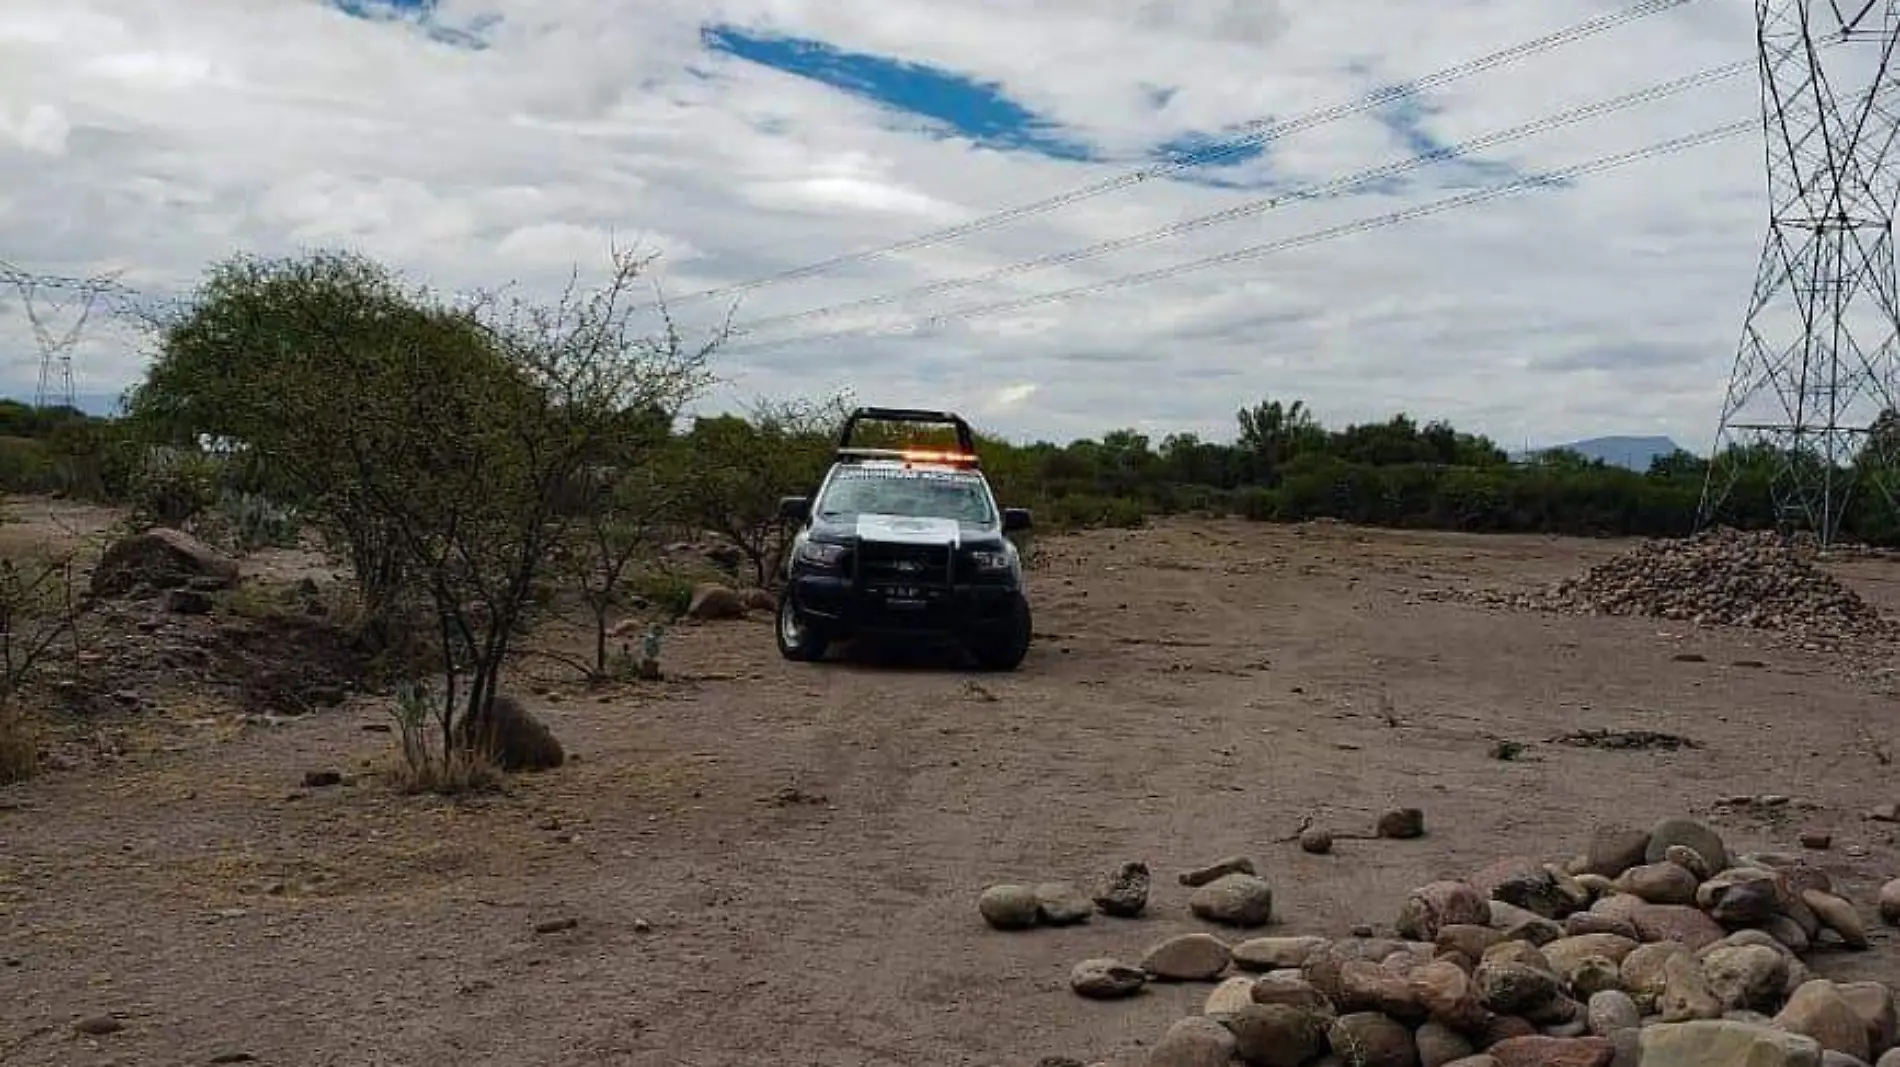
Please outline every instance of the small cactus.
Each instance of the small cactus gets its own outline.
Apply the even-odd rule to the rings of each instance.
[[[302,517],[296,508],[278,504],[261,494],[228,491],[220,495],[218,506],[229,525],[233,537],[240,548],[246,551],[266,546],[295,547],[301,531]]]
[[[656,681],[661,679],[660,657],[661,645],[665,629],[660,623],[654,623],[641,635],[639,653],[635,653],[631,645],[624,642],[620,645],[614,666],[614,674],[623,677],[630,677],[645,681]]]

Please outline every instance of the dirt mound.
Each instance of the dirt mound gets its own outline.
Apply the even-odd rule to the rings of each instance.
[[[1813,640],[1900,639],[1900,627],[1816,564],[1812,546],[1798,540],[1791,543],[1773,533],[1714,529],[1687,539],[1649,541],[1535,594],[1480,594],[1478,600],[1512,606],[1577,614],[1637,616],[1783,632]]]
[[[84,716],[108,712],[148,710],[166,705],[232,708],[255,715],[299,715],[343,703],[351,693],[376,685],[379,671],[375,655],[363,647],[352,630],[326,617],[288,611],[247,616],[220,605],[206,611],[184,611],[166,598],[153,594],[133,599],[100,601],[82,621],[83,649],[69,662],[50,663],[35,685],[47,693],[46,707]]]

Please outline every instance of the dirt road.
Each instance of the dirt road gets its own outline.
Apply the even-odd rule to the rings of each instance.
[[[991,677],[928,665],[781,663],[766,619],[688,627],[668,641],[669,683],[601,696],[561,688],[534,703],[580,759],[556,773],[521,778],[506,797],[467,803],[392,797],[369,770],[390,751],[380,707],[349,707],[272,728],[170,715],[116,768],[59,773],[0,795],[0,1063],[259,1064],[1032,1065],[1047,1055],[1131,1065],[1175,1016],[1198,1008],[1205,987],[1157,987],[1131,1003],[1088,1003],[1067,991],[1068,966],[1087,955],[1133,956],[1164,935],[1195,928],[1175,872],[1234,852],[1252,855],[1275,887],[1282,932],[1342,935],[1360,921],[1388,926],[1407,887],[1516,853],[1563,859],[1601,822],[1702,814],[1739,845],[1793,849],[1800,829],[1831,829],[1835,847],[1817,855],[1879,931],[1873,952],[1814,955],[1820,971],[1900,981],[1900,947],[1866,907],[1875,886],[1900,872],[1893,827],[1860,818],[1875,801],[1899,799],[1878,749],[1900,742],[1892,698],[1758,639],[1655,622],[1512,614],[1420,598],[1423,588],[1552,580],[1618,549],[1616,544],[1197,523],[1047,541],[1036,577],[1038,645],[1020,673]],[[985,929],[973,901],[996,880],[1092,879],[1125,859],[1144,859],[1157,873],[1149,917],[1009,936]],[[1281,841],[1302,820],[1355,832],[1395,804],[1423,808],[1429,833],[1418,841],[1342,840],[1333,856],[1310,856]],[[1558,734],[1599,729],[1663,731],[1690,739],[1694,749],[1615,751],[1552,742]],[[1852,565],[1853,584],[1887,609],[1900,608],[1900,564]],[[1792,796],[1793,802],[1750,815],[1714,805],[1734,793]],[[304,788],[305,771],[343,770],[345,785]],[[75,1034],[75,1022],[111,1014],[122,1031]],[[1525,745],[1516,760],[1493,758],[1498,740]]]

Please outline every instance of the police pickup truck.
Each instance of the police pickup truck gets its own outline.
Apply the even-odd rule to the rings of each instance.
[[[955,413],[886,408],[858,408],[846,418],[833,463],[813,496],[783,498],[780,515],[797,526],[786,556],[776,629],[779,649],[788,660],[820,660],[831,643],[858,634],[907,634],[949,638],[960,642],[981,668],[1012,671],[1024,660],[1031,638],[1031,614],[1018,550],[1006,535],[1031,528],[1031,513],[1021,508],[999,508],[978,459],[970,426]],[[959,448],[955,450],[853,447],[853,431],[864,421],[949,425],[955,428]]]

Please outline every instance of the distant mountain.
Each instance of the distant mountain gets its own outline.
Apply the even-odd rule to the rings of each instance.
[[[1566,444],[1554,445],[1519,454],[1513,459],[1523,459],[1537,452],[1558,449],[1566,449],[1608,464],[1646,472],[1654,458],[1671,454],[1681,447],[1667,436],[1605,436]]]

